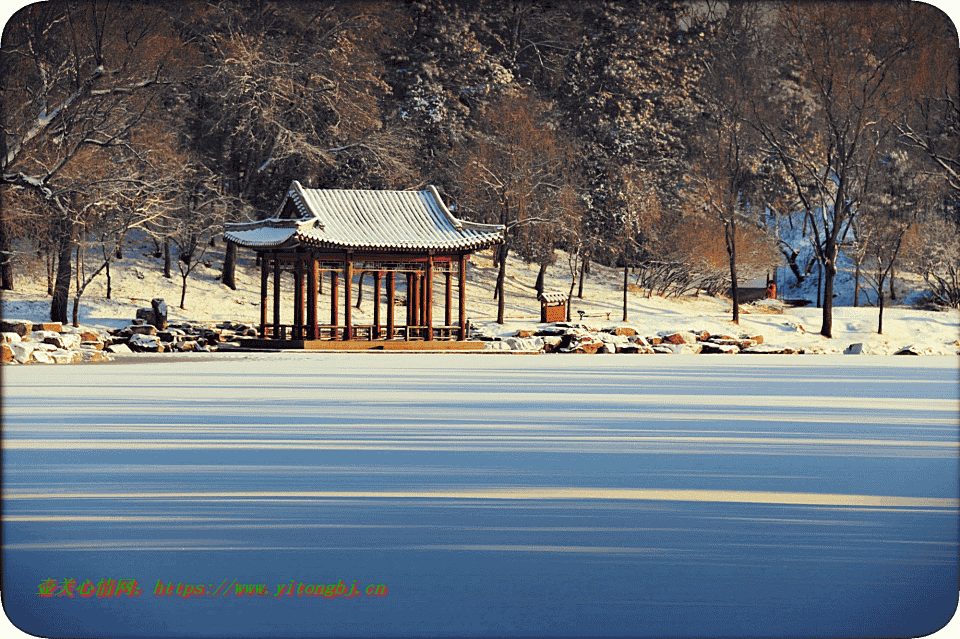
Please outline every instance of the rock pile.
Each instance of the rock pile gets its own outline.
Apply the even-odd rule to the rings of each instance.
[[[234,322],[222,322],[215,325],[188,322],[165,325],[162,330],[140,318],[129,326],[109,331],[97,328],[64,326],[59,323],[45,323],[37,324],[27,320],[0,320],[0,358],[4,364],[99,362],[111,360],[110,354],[142,352],[154,353],[213,352],[225,345],[236,346],[234,339],[238,337],[256,336],[256,330],[251,326]]]
[[[712,335],[706,331],[690,330],[661,331],[657,335],[642,336],[636,328],[625,326],[613,326],[598,328],[582,324],[558,322],[535,329],[520,329],[512,336],[504,338],[493,335],[485,326],[474,326],[470,338],[487,342],[486,350],[590,354],[598,353],[661,354],[720,354],[757,353],[798,354],[804,350],[765,344],[762,335],[737,334]]]
[[[0,324],[0,360],[4,364],[47,363],[51,364],[108,361],[110,359],[105,350],[111,342],[110,335],[96,328],[63,326],[59,323],[42,323],[38,324],[25,320],[2,320]]]

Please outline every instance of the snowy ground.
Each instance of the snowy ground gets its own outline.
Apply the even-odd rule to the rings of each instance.
[[[648,298],[636,289],[628,294],[628,325],[635,326],[642,335],[654,335],[662,331],[681,329],[707,330],[712,334],[737,332],[762,333],[766,343],[802,348],[808,353],[841,353],[852,343],[863,343],[865,354],[890,354],[910,344],[929,354],[956,355],[960,346],[960,311],[937,312],[917,310],[906,306],[893,306],[884,310],[884,335],[877,335],[878,308],[841,306],[834,308],[834,339],[820,337],[822,311],[814,306],[785,309],[781,315],[762,308],[743,307],[739,328],[730,322],[731,303],[723,298]],[[222,263],[222,243],[209,251],[206,259],[189,278],[184,309],[179,309],[181,281],[175,265],[172,279],[164,278],[149,241],[131,241],[125,248],[125,259],[113,266],[113,299],[105,299],[106,281],[103,273],[87,287],[81,300],[80,323],[115,328],[130,324],[138,308],[149,307],[151,298],[165,298],[172,320],[259,322],[259,276],[251,254],[241,253],[237,277],[238,290],[231,290],[217,281]],[[506,279],[506,325],[495,325],[497,307],[493,295],[496,274],[490,250],[474,254],[468,268],[467,312],[473,324],[486,324],[495,334],[512,335],[517,329],[531,327],[539,323],[539,305],[534,288],[538,267],[511,258]],[[622,323],[622,272],[595,265],[585,281],[582,300],[574,296],[571,316],[576,321],[582,309],[588,316],[585,322],[599,326]],[[49,299],[40,263],[17,279],[17,291],[3,292],[3,318],[45,320],[49,314]],[[558,262],[547,271],[546,291],[568,292],[570,281],[565,255],[558,253]],[[353,311],[354,323],[372,322],[372,277],[365,277],[363,304]],[[283,289],[284,313],[292,313],[292,277],[285,277]],[[435,316],[442,316],[442,279],[438,279],[435,290]],[[320,295],[319,317],[329,317],[329,295]],[[843,287],[838,289],[838,299],[853,298]],[[789,298],[810,292],[806,291],[790,291]],[[901,298],[909,300],[911,291],[903,290]],[[850,286],[849,280],[840,278],[841,286]],[[404,295],[402,283],[397,295]]]

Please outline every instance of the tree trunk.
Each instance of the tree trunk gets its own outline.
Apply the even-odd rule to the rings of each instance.
[[[5,225],[0,222],[0,290],[14,290],[13,259],[13,254],[10,239],[5,230]]]
[[[505,242],[504,243],[500,261],[500,267],[498,273],[496,288],[496,292],[498,303],[497,323],[502,325],[504,322],[504,312],[505,308],[504,295],[504,284],[508,249]]]
[[[858,260],[855,265],[855,278],[854,297],[854,301],[853,306],[858,308],[859,304],[860,280],[861,266]]]
[[[580,299],[583,299],[583,283],[585,274],[589,272],[589,268],[587,265],[589,260],[585,257],[581,263],[580,278],[577,297]]]
[[[61,222],[61,233],[58,244],[58,261],[51,304],[50,321],[67,324],[67,311],[72,272],[72,258],[75,228],[74,223],[70,220]]]
[[[739,294],[738,279],[736,265],[736,226],[734,218],[725,222],[725,241],[729,259],[729,266],[731,282],[732,306],[733,304],[732,319],[733,323],[739,324]]]
[[[538,296],[543,294],[544,286],[545,274],[549,265],[550,264],[545,263],[541,263],[539,266],[538,276],[535,285],[535,289],[537,292]]]
[[[164,277],[168,279],[172,279],[171,266],[171,251],[169,238],[165,237],[163,241],[164,265]]]
[[[106,295],[106,299],[111,299],[112,291],[112,281],[109,263],[107,263],[106,268],[106,278],[107,282]]]
[[[623,289],[623,314],[622,321],[626,322],[628,319],[628,308],[627,304],[628,300],[628,292],[629,270],[628,266],[624,266]]]
[[[236,244],[228,241],[226,248],[222,273],[221,280],[223,284],[233,290],[237,289],[235,278],[236,264]]]
[[[891,265],[889,275],[889,287],[890,299],[892,302],[897,300],[895,289],[895,273],[892,263]]]
[[[182,285],[181,298],[179,306],[180,310],[185,310],[185,295],[187,288],[187,280],[190,273],[184,273],[182,276]]]
[[[826,250],[826,260],[822,267],[825,271],[824,276],[822,325],[820,334],[828,338],[832,338],[832,316],[834,289],[834,281],[837,270],[835,265],[836,263],[837,247],[835,241],[828,239]]]
[[[822,264],[818,261],[817,265],[818,267],[818,276],[817,301],[817,308],[823,308],[822,301],[823,298],[821,293],[822,285],[822,275],[823,269]]]
[[[882,328],[884,301],[883,286],[881,281],[878,296],[879,315],[878,322],[878,334],[882,334]]]

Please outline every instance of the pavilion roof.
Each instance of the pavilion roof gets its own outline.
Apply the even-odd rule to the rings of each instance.
[[[276,217],[244,224],[226,224],[225,238],[238,245],[255,249],[282,249],[303,246],[325,249],[417,252],[426,251],[470,251],[483,249],[503,241],[504,226],[481,224],[455,218],[446,207],[435,187],[420,191],[308,189],[293,181]]]

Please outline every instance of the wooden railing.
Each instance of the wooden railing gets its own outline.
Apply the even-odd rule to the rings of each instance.
[[[394,327],[392,336],[388,334],[388,327],[384,325],[352,325],[351,330],[351,339],[372,341],[387,340],[423,341],[427,339],[428,326],[409,326],[403,325]],[[306,325],[282,324],[278,326],[269,323],[261,333],[265,338],[282,340],[295,339],[312,340],[312,327]],[[323,340],[343,340],[347,327],[343,325],[317,325],[318,339]],[[437,340],[459,340],[460,329],[459,325],[432,326],[432,339]]]

